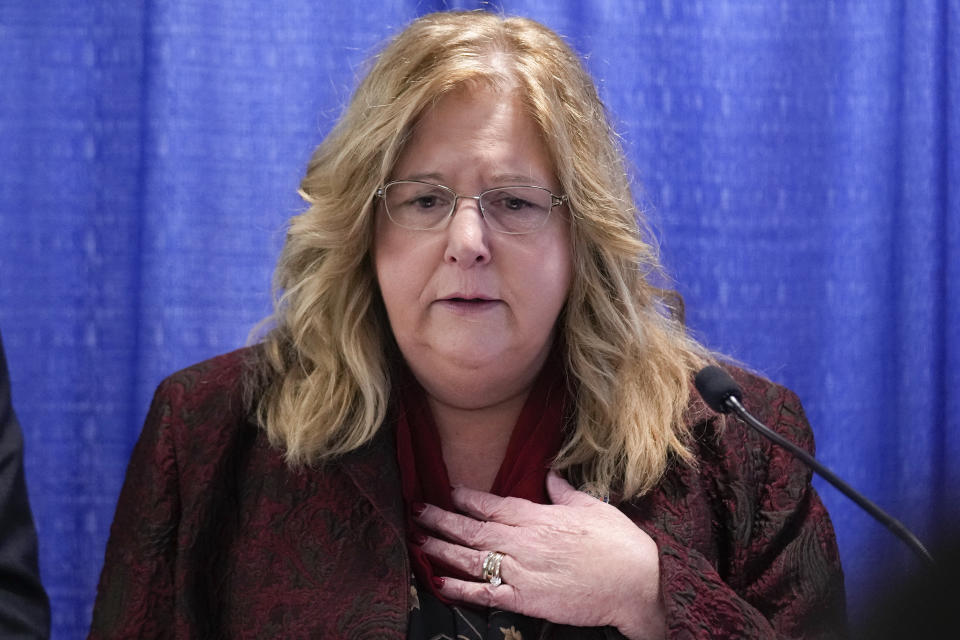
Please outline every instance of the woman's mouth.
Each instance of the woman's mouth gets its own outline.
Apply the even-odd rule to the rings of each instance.
[[[502,301],[497,299],[474,297],[462,297],[456,296],[438,300],[439,305],[452,312],[463,314],[472,314],[485,312],[496,308],[500,305]]]

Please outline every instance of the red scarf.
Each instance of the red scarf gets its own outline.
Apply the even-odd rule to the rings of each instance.
[[[447,470],[443,460],[439,435],[424,390],[407,370],[407,379],[396,386],[397,434],[397,454],[407,517],[408,551],[420,588],[429,589],[446,604],[451,602],[436,592],[432,580],[434,576],[454,575],[466,579],[477,579],[479,576],[465,576],[440,562],[431,559],[410,539],[415,532],[432,535],[414,522],[411,506],[415,503],[426,503],[451,511],[456,511],[452,501]],[[545,483],[547,472],[563,441],[562,425],[566,392],[561,360],[553,354],[547,361],[532,388],[512,432],[504,458],[490,491],[496,495],[522,498],[542,504],[549,503]]]

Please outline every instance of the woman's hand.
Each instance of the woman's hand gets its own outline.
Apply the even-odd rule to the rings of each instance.
[[[465,488],[453,489],[453,502],[466,516],[427,505],[417,519],[440,537],[428,537],[422,546],[426,553],[477,578],[476,582],[445,577],[439,591],[451,599],[525,614],[558,623],[584,627],[613,625],[629,638],[663,638],[665,630],[664,609],[659,587],[659,559],[656,544],[648,535],[614,507],[573,488],[553,470],[547,476],[547,488],[553,505],[541,505],[517,498],[506,498]],[[481,580],[484,560],[491,550],[504,553],[499,572],[504,582],[497,587]]]

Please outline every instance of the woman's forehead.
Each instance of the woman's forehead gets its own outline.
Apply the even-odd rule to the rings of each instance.
[[[475,169],[483,173],[487,180],[497,184],[534,184],[557,188],[552,155],[538,122],[529,114],[529,110],[517,90],[506,91],[497,87],[472,84],[459,87],[432,101],[420,115],[411,129],[399,154],[391,175],[393,179],[411,179],[440,182],[454,178],[459,171]]]

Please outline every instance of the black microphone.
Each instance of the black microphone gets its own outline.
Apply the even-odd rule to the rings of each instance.
[[[741,403],[743,397],[742,390],[728,373],[720,367],[711,365],[704,368],[696,375],[694,383],[698,392],[706,404],[716,412],[726,414],[732,411],[744,421],[764,436],[793,454],[902,540],[927,563],[934,564],[933,558],[915,535],[901,523],[847,484],[803,449],[766,426],[749,413]]]

